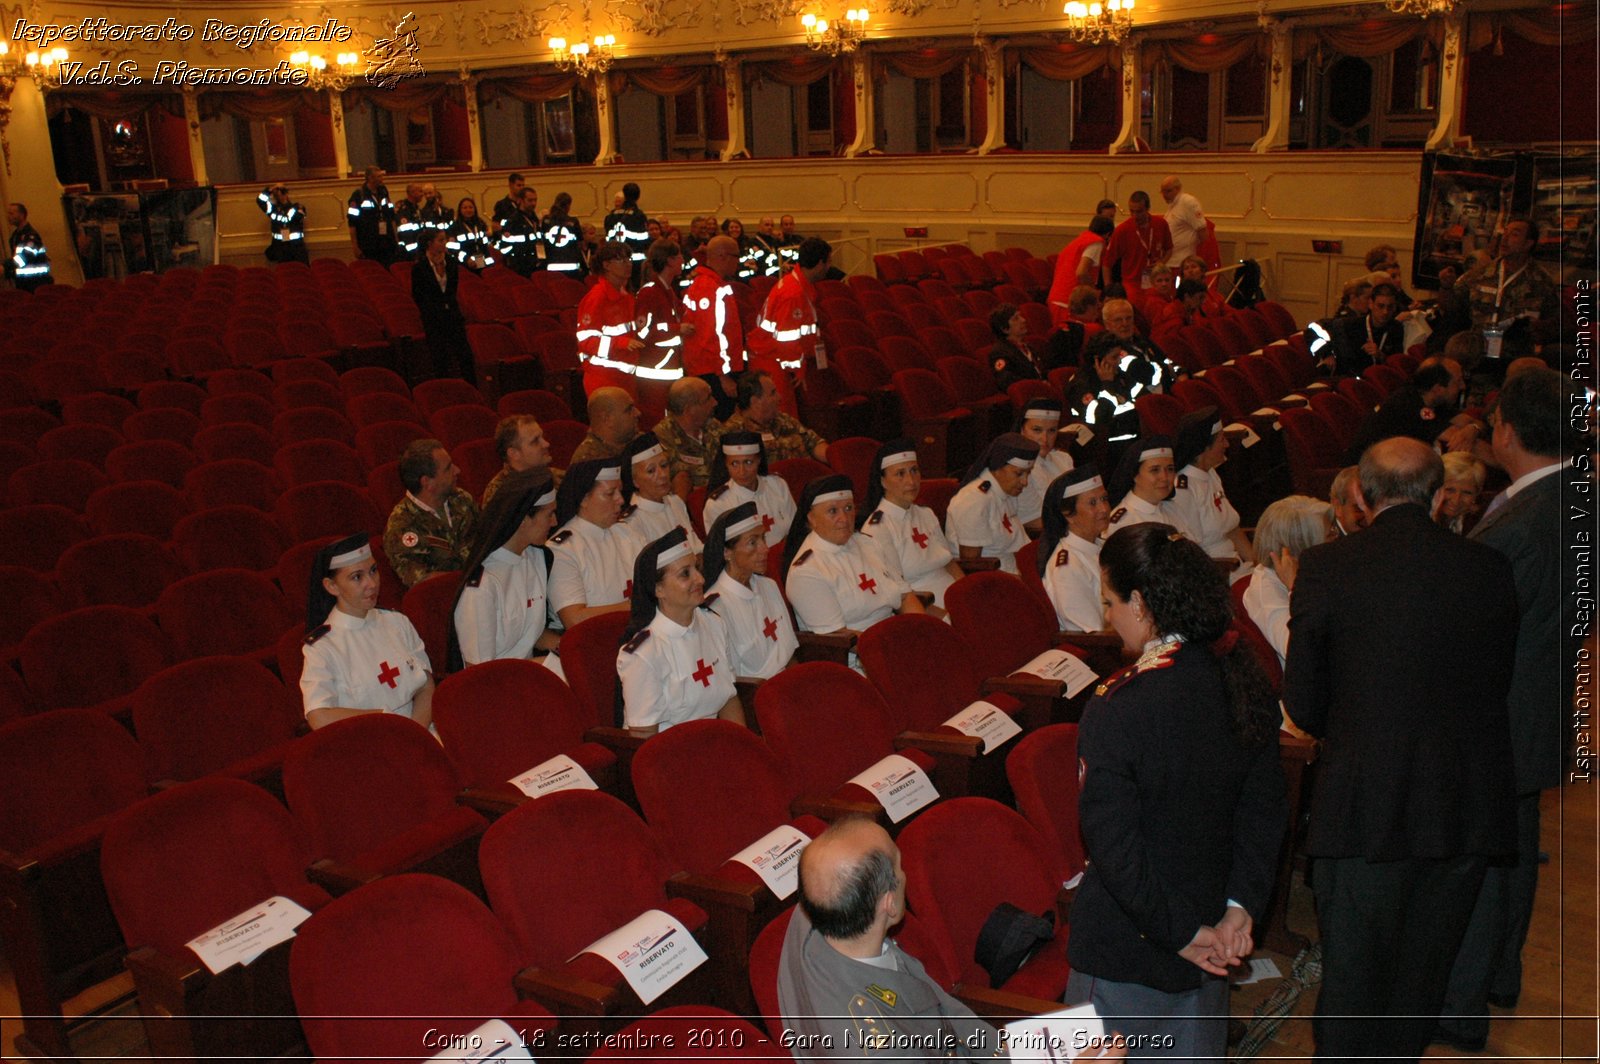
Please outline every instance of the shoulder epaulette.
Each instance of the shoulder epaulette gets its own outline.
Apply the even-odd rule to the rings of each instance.
[[[1112,513],[1109,519],[1110,523],[1114,524],[1119,521],[1122,517],[1126,515],[1127,511],[1127,507],[1120,507]]]
[[[883,514],[881,510],[875,510],[866,523],[869,525],[875,525],[881,523],[883,518]]]
[[[304,640],[304,645],[309,646],[314,644],[331,630],[330,624],[323,624],[312,630],[307,634]]]
[[[710,609],[713,605],[720,597],[720,592],[714,592],[706,594],[699,608]]]
[[[812,551],[808,549],[797,555],[790,567],[802,565],[811,556]]]
[[[1097,685],[1094,692],[1096,697],[1105,697],[1114,692],[1122,686],[1135,675],[1136,666],[1130,665],[1117,671]]]
[[[730,482],[727,482],[715,488],[710,490],[707,496],[708,499],[717,499],[727,492]]]
[[[480,587],[485,572],[484,568],[480,565],[474,575],[466,582],[466,586],[475,588]]]
[[[552,536],[546,541],[550,544],[562,544],[572,537],[572,533],[570,529],[563,529]]]
[[[1186,474],[1181,473],[1177,475],[1176,482],[1176,486],[1180,489],[1188,489],[1188,478]]]
[[[978,490],[983,493],[988,493],[991,489],[991,482],[987,480],[980,480],[978,483]]]
[[[623,650],[629,653],[633,653],[650,637],[650,629],[646,627],[640,630],[624,644]]]
[[[1065,566],[1069,564],[1069,552],[1066,548],[1062,548],[1057,553],[1055,560],[1056,566]]]

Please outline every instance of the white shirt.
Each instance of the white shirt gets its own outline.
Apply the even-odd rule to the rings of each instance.
[[[943,607],[945,590],[957,579],[946,568],[954,555],[934,514],[927,508],[915,504],[906,509],[885,499],[868,519],[860,533],[879,565],[914,590],[933,594],[935,606]]]
[[[847,629],[860,632],[895,613],[909,589],[903,581],[883,567],[862,536],[854,533],[844,545],[834,545],[813,532],[807,537],[788,572],[785,589],[803,631],[824,633]]]
[[[375,608],[361,619],[334,608],[327,617],[327,631],[303,645],[304,664],[300,682],[306,713],[327,708],[378,710],[411,716],[413,695],[425,685],[431,668],[424,644],[409,619],[400,612]]]
[[[736,691],[724,620],[708,610],[696,608],[689,627],[680,626],[658,610],[651,623],[618,651],[617,666],[624,702],[624,723],[627,728],[656,726],[663,730],[677,723],[715,717]]]
[[[1069,531],[1061,540],[1055,553],[1047,563],[1043,581],[1046,593],[1054,608],[1064,631],[1103,631],[1106,627],[1101,597],[1100,541],[1090,542]]]
[[[1175,497],[1162,505],[1174,517],[1177,527],[1206,550],[1212,558],[1238,559],[1238,548],[1228,536],[1240,526],[1239,515],[1226,497],[1220,475],[1215,471],[1205,471],[1192,464],[1184,467],[1175,482]]]
[[[757,490],[751,491],[730,480],[714,497],[708,495],[702,515],[703,525],[708,530],[720,514],[746,502],[755,501],[759,515],[766,521],[770,521],[765,538],[769,548],[784,541],[796,513],[796,504],[786,483],[780,476],[759,476]]]
[[[464,664],[468,666],[491,660],[529,658],[546,625],[547,576],[543,551],[531,546],[519,554],[503,546],[486,556],[479,585],[463,587],[453,618]]]
[[[729,650],[736,676],[766,679],[773,676],[789,663],[799,645],[788,606],[777,584],[765,576],[752,574],[749,586],[742,584],[725,569],[707,594],[708,601],[713,593],[717,596],[707,607],[726,623]]]
[[[1041,454],[1036,461],[1027,483],[1016,499],[1017,515],[1025,524],[1041,519],[1044,495],[1053,480],[1072,469],[1074,464],[1070,456],[1066,451],[1056,448],[1047,453]]]
[[[987,471],[961,487],[948,506],[945,527],[946,535],[956,553],[964,546],[981,547],[981,556],[999,559],[1001,571],[1017,574],[1015,553],[1030,541],[1017,512],[1017,499],[1005,493],[992,473]]]
[[[1186,192],[1180,192],[1168,206],[1164,217],[1171,232],[1173,249],[1167,263],[1174,268],[1178,267],[1184,258],[1195,255],[1198,244],[1205,234],[1207,226],[1200,203],[1194,196]]]
[[[1147,502],[1131,491],[1121,500],[1111,516],[1107,537],[1121,526],[1143,523],[1163,523],[1171,525],[1187,534],[1171,507],[1170,501],[1155,503]]]
[[[1250,619],[1264,635],[1277,654],[1281,666],[1285,664],[1289,642],[1290,593],[1274,570],[1258,564],[1254,569],[1243,597],[1243,605]]]
[[[678,527],[685,529],[689,548],[696,554],[703,554],[703,544],[695,532],[685,503],[677,495],[669,493],[662,502],[652,502],[636,492],[632,501],[633,509],[625,514],[620,522],[636,540],[635,555],[646,546]]]
[[[576,515],[547,541],[555,559],[549,578],[550,613],[558,617],[561,610],[573,605],[602,606],[623,602],[630,597],[633,565],[639,549],[634,537],[618,524],[604,529]]]

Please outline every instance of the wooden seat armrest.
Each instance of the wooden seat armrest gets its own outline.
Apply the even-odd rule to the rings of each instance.
[[[150,981],[162,986],[177,987],[212,973],[189,950],[181,954],[169,954],[145,945],[129,952],[125,959],[128,969],[137,981]]]
[[[584,735],[584,741],[597,743],[606,747],[621,757],[630,758],[649,737],[636,735],[626,729],[609,726],[597,726],[587,730]]]
[[[747,718],[753,720],[754,716],[754,699],[760,686],[765,682],[764,678],[754,677],[736,676],[734,681],[737,695],[746,711]]]
[[[467,787],[456,796],[457,803],[472,809],[491,819],[496,819],[521,805],[528,798],[516,787],[508,783],[490,787]]]
[[[999,558],[983,557],[973,559],[957,559],[957,565],[967,574],[996,571],[1001,567]]]
[[[320,886],[331,895],[340,896],[382,877],[376,873],[360,872],[340,864],[331,858],[323,858],[314,862],[307,868],[306,875],[310,881]]]
[[[1037,697],[1056,698],[1062,695],[1065,686],[1060,680],[1053,680],[1022,673],[1017,673],[1006,676],[989,678],[984,682],[984,690],[988,692],[1006,693],[1020,698]]]
[[[712,875],[698,875],[679,871],[666,882],[666,890],[669,897],[683,898],[708,911],[717,908],[726,908],[749,912],[753,912],[764,897],[770,897],[770,893],[764,884],[733,881]]]
[[[942,756],[972,758],[981,757],[983,750],[983,740],[975,736],[926,732],[906,731],[895,737],[894,744],[896,750],[912,748],[936,757]]]
[[[17,879],[29,878],[37,873],[38,867],[37,859],[27,854],[17,854],[0,848],[0,874]]]
[[[1056,634],[1056,645],[1068,645],[1087,650],[1109,650],[1121,653],[1124,641],[1115,632],[1095,632],[1061,631]]]
[[[796,661],[829,661],[848,665],[849,653],[855,649],[856,637],[853,633],[827,633],[799,632]]]
[[[551,1007],[552,1011],[562,1015],[585,1016],[592,1017],[610,1015],[618,1006],[619,995],[616,989],[563,973],[537,968],[527,968],[514,976],[514,988],[520,998],[534,1000]]]
[[[1060,1003],[976,985],[958,984],[952,991],[952,995],[970,1008],[981,1018],[1000,1026],[1010,1021],[1061,1010],[1064,1006]]]
[[[830,823],[851,816],[862,816],[875,819],[883,815],[883,808],[876,803],[863,803],[849,802],[831,798],[821,798],[799,797],[790,802],[790,811],[793,816],[811,815]]]

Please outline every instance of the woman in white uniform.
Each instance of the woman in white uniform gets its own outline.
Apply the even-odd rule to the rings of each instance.
[[[1027,482],[1017,499],[1018,515],[1027,531],[1037,534],[1041,528],[1044,493],[1055,479],[1071,470],[1074,464],[1070,454],[1057,446],[1063,407],[1059,400],[1051,398],[1032,399],[1015,419],[1012,431],[1036,443],[1040,450]]]
[[[1168,507],[1177,519],[1177,524],[1213,558],[1231,560],[1238,565],[1235,575],[1240,577],[1256,559],[1249,539],[1241,529],[1239,515],[1227,498],[1218,468],[1226,459],[1229,442],[1215,407],[1203,407],[1184,414],[1179,423],[1174,446],[1174,464],[1177,470],[1174,496]]]
[[[914,502],[922,491],[920,465],[911,440],[901,438],[884,443],[875,456],[869,477],[866,508],[868,515],[860,531],[881,564],[915,591],[934,596],[929,612],[943,617],[944,591],[964,575],[933,511]]]
[[[558,649],[559,633],[547,629],[547,584],[550,559],[544,545],[554,528],[556,490],[547,470],[509,473],[483,513],[475,540],[465,566],[451,615],[448,647],[450,672],[498,658],[527,659]]]
[[[407,715],[425,727],[431,726],[431,701],[434,689],[431,667],[423,642],[409,619],[403,613],[376,608],[380,576],[365,532],[333,542],[318,552],[312,567],[308,593],[307,632],[303,647],[304,664],[300,682],[307,722],[314,729],[363,713],[384,712]]]
[[[767,679],[791,663],[799,643],[788,606],[777,584],[765,575],[769,554],[756,505],[750,501],[721,514],[708,530],[703,554],[703,572],[710,591],[705,605],[725,621],[736,676]]]
[[[1256,544],[1260,560],[1251,575],[1242,599],[1246,614],[1266,638],[1277,654],[1280,665],[1285,664],[1289,642],[1290,599],[1300,556],[1306,549],[1326,541],[1332,526],[1332,511],[1327,503],[1306,496],[1294,495],[1276,501],[1266,508],[1256,526]]]
[[[1002,571],[1017,575],[1016,553],[1030,541],[1017,510],[1017,498],[1026,486],[1038,451],[1038,444],[1016,433],[1004,433],[991,442],[984,454],[967,473],[962,485],[949,504],[945,525],[947,539],[958,552],[958,560],[974,560],[980,557],[997,558]]]
[[[1110,508],[1102,479],[1092,464],[1079,467],[1054,479],[1047,490],[1043,502],[1043,527],[1039,541],[1038,562],[1040,576],[1063,630],[1089,632],[1106,630],[1101,590],[1100,550],[1109,521]]]
[[[685,502],[672,491],[670,461],[656,434],[646,431],[638,436],[625,447],[621,456],[621,476],[622,494],[626,504],[620,521],[635,538],[640,548],[677,527],[685,529],[691,549],[699,555],[704,547],[695,532]]]
[[[622,505],[619,458],[579,461],[569,467],[557,493],[557,519],[562,528],[547,541],[553,555],[549,586],[550,609],[566,631],[589,617],[608,612],[627,611],[632,582],[632,566],[640,545],[618,523]]]
[[[1108,496],[1118,500],[1111,514],[1107,537],[1121,527],[1141,523],[1160,523],[1172,525],[1187,536],[1188,532],[1171,506],[1175,479],[1173,442],[1169,436],[1153,435],[1138,439],[1124,451],[1108,484]]]
[[[703,607],[705,582],[683,529],[676,529],[645,547],[636,559],[630,623],[617,658],[622,725],[642,737],[689,720],[719,718],[745,725],[744,711],[734,686],[735,673],[724,620]]]
[[[765,449],[759,433],[741,430],[722,435],[711,469],[708,492],[702,518],[707,528],[724,512],[745,502],[755,502],[763,523],[765,540],[769,548],[785,541],[796,513],[795,502],[785,481],[780,477],[768,475]]]
[[[785,590],[803,631],[824,633],[845,632],[858,634],[895,613],[925,613],[921,598],[895,574],[885,568],[855,529],[855,500],[849,478],[839,473],[812,480],[803,495],[804,515],[792,528],[785,551]]]

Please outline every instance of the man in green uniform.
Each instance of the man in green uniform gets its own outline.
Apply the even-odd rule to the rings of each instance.
[[[459,470],[441,441],[423,438],[409,445],[399,461],[399,475],[408,492],[390,514],[383,539],[385,555],[407,589],[437,572],[458,571],[464,566],[480,513],[470,494],[456,486]]]

